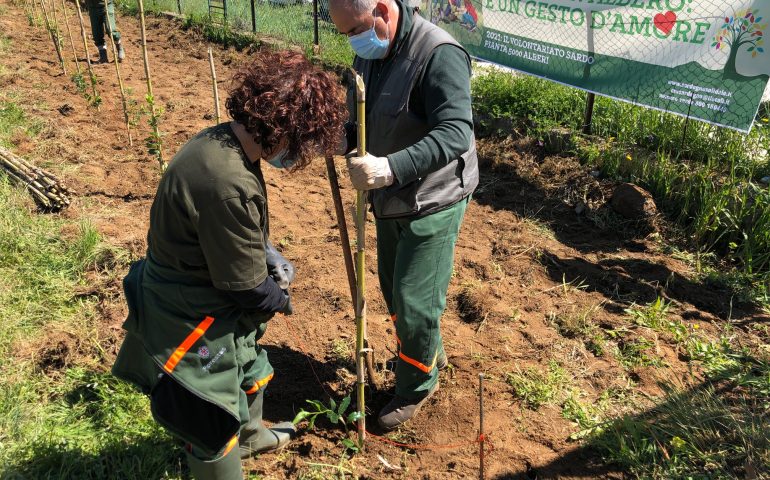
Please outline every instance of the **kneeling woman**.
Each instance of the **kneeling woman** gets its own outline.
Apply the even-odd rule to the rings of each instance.
[[[146,258],[133,264],[123,284],[130,312],[124,326],[127,333],[112,372],[140,386],[150,397],[153,416],[161,425],[186,442],[189,467],[195,479],[242,479],[241,457],[285,446],[295,430],[288,421],[267,429],[262,422],[263,391],[274,374],[265,350],[256,343],[275,313],[291,314],[288,287],[295,270],[268,242],[268,202],[261,161],[294,172],[308,165],[312,158],[336,151],[345,114],[338,84],[333,77],[311,65],[301,54],[291,52],[261,53],[257,61],[237,73],[226,107],[233,121],[205,129],[184,145],[170,163],[160,182],[151,210]]]

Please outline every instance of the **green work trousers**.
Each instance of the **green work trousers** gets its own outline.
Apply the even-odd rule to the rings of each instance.
[[[394,322],[399,350],[399,356],[396,368],[396,394],[407,399],[420,398],[426,395],[438,381],[437,357],[444,349],[440,331],[440,318],[446,306],[446,295],[453,268],[454,251],[460,227],[469,199],[465,198],[450,208],[427,216],[376,220],[379,280],[388,309]]]
[[[97,47],[106,46],[105,39],[105,34],[112,32],[113,39],[116,43],[120,41],[121,36],[116,26],[115,13],[115,9],[113,0],[107,0],[107,18],[105,18],[105,0],[87,0],[88,9],[94,42]]]

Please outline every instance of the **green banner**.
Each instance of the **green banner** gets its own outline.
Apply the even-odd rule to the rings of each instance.
[[[448,31],[475,57],[554,81],[606,96],[747,132],[751,129],[770,74],[770,56],[765,50],[764,40],[770,15],[770,0],[548,0],[425,0],[421,11],[426,18]]]

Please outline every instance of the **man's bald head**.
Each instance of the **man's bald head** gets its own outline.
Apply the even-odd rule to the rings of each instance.
[[[390,3],[390,0],[329,0],[330,9],[336,7],[347,11],[354,14],[360,14],[373,11],[378,2],[386,3]]]

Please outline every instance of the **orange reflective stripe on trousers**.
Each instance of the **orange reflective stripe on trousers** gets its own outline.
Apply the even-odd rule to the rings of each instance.
[[[214,321],[214,317],[207,316],[204,320],[199,323],[196,327],[175,350],[164,365],[164,370],[171,374],[179,362],[196,341],[205,334],[205,333]]]
[[[259,391],[259,389],[266,385],[273,377],[275,375],[272,373],[260,380],[257,380],[253,386],[244,392],[248,395],[253,394]]]
[[[399,347],[399,351],[398,355],[400,359],[417,368],[425,373],[430,373],[436,365],[437,353],[435,354],[432,362],[430,366],[426,366],[426,365],[404,354],[400,347],[401,347],[401,341],[399,338],[397,333],[394,327],[394,334],[397,341]],[[397,314],[392,314],[390,318],[395,324],[397,318]]]

